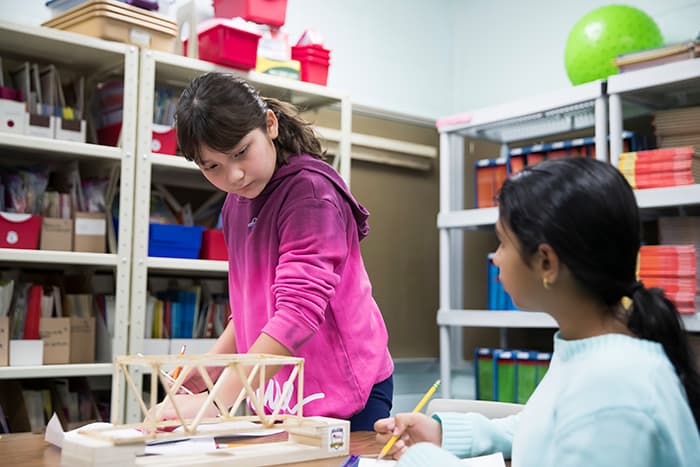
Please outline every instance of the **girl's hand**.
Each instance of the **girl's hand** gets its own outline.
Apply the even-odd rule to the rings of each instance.
[[[199,411],[206,400],[209,394],[206,392],[191,395],[185,394],[178,394],[174,395],[175,403],[180,411],[180,415],[185,419],[193,419]],[[160,414],[160,420],[176,420],[177,416],[171,400],[167,399],[157,405],[155,409],[152,409],[152,413],[156,414],[159,409],[163,408]],[[214,405],[210,404],[205,413],[204,418],[215,418],[219,413]]]
[[[411,445],[421,442],[429,442],[439,446],[441,445],[442,431],[440,423],[436,420],[421,413],[403,413],[390,418],[382,419],[376,421],[374,427],[376,434],[376,440],[384,446],[395,434],[400,436],[387,455],[393,456],[395,459],[399,459]]]

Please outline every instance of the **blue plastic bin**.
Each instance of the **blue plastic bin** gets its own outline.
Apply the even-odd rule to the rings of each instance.
[[[203,228],[199,226],[188,226],[165,224],[157,224],[151,223],[149,226],[149,242],[148,255],[152,257],[188,258],[193,259],[199,258],[199,252],[201,247]]]

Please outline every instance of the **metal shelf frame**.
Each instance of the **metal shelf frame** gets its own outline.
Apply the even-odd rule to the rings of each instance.
[[[148,276],[154,273],[187,276],[220,276],[225,279],[229,264],[225,261],[198,260],[148,257],[148,221],[150,214],[150,197],[152,180],[177,180],[178,186],[216,190],[204,178],[195,164],[180,157],[151,153],[151,146],[154,97],[156,84],[170,85],[182,89],[194,78],[204,73],[218,71],[236,74],[249,81],[262,95],[290,102],[304,110],[309,110],[326,106],[340,107],[339,121],[339,173],[350,184],[350,156],[352,112],[349,95],[323,86],[271,76],[252,71],[246,72],[219,66],[209,62],[151,50],[142,50],[140,55],[137,141],[136,146],[137,162],[134,194],[133,255],[131,282],[132,311],[129,329],[129,354],[135,354],[143,350]],[[141,415],[137,399],[129,395],[126,401],[126,422],[138,421]],[[141,384],[140,370],[134,368],[132,376],[137,385]]]
[[[700,105],[700,59],[691,59],[619,74],[613,75],[608,78],[607,92],[609,96],[610,128],[610,162],[617,166],[619,156],[623,151],[622,135],[624,128],[624,119],[644,114],[650,114],[655,110],[671,108],[680,105]],[[628,104],[627,108],[622,104]]]
[[[597,158],[607,161],[607,101],[604,81],[595,81],[586,84],[476,111],[471,114],[468,123],[449,125],[440,128],[440,204],[437,222],[439,233],[439,263],[440,285],[438,319],[440,338],[440,367],[443,397],[451,397],[451,367],[463,365],[463,347],[461,327],[472,324],[469,318],[482,315],[467,315],[467,320],[453,322],[449,317],[463,308],[463,285],[464,277],[463,252],[465,229],[491,228],[497,219],[497,208],[464,210],[464,137],[501,142],[501,155],[507,155],[511,142],[526,138],[555,135],[563,132],[585,128],[594,128]],[[539,322],[533,322],[529,327],[539,327]]]
[[[0,147],[16,149],[20,152],[36,154],[44,157],[86,160],[108,165],[120,164],[120,219],[116,254],[101,254],[31,250],[0,250],[0,262],[29,267],[52,265],[110,269],[114,271],[115,285],[115,332],[112,349],[113,355],[125,354],[127,350],[128,326],[129,320],[132,246],[133,186],[135,165],[138,65],[139,55],[136,47],[43,27],[33,27],[0,21],[0,54],[5,58],[49,63],[91,76],[120,75],[124,79],[121,147],[112,147],[19,135],[0,133]],[[112,363],[88,364],[48,365],[33,367],[9,367],[0,369],[0,378],[36,378],[87,375],[112,375]],[[112,391],[112,405],[123,407],[124,392]]]

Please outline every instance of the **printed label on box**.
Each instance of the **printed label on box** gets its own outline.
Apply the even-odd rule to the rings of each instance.
[[[149,47],[151,42],[151,35],[146,31],[138,28],[132,27],[129,31],[129,41],[134,44],[143,46],[144,47]]]
[[[106,231],[106,223],[104,218],[100,219],[93,219],[79,217],[75,219],[75,235],[105,235]]]
[[[9,362],[10,366],[41,366],[43,363],[43,341],[38,339],[31,340],[29,339],[22,339],[18,340],[9,340]]]

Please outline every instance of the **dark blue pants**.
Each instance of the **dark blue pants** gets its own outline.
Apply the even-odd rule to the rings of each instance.
[[[383,381],[378,383],[373,386],[367,402],[365,406],[361,411],[350,418],[351,431],[374,431],[373,425],[379,419],[389,417],[392,406],[393,394],[393,376],[391,376]]]

